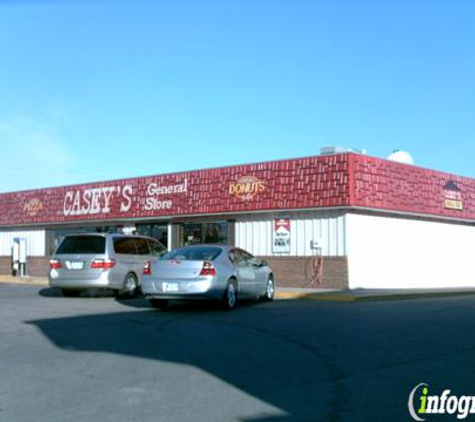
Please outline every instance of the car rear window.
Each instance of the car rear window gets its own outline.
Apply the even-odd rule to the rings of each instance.
[[[143,238],[135,238],[134,241],[139,255],[146,255],[151,253],[147,240]]]
[[[202,260],[211,261],[215,259],[219,256],[223,249],[216,247],[185,247],[173,250],[167,254],[163,255],[162,259],[167,260]]]
[[[133,238],[125,237],[121,237],[119,238],[115,238],[113,242],[114,248],[115,253],[122,254],[137,254],[135,243]]]
[[[104,254],[105,252],[106,239],[101,236],[69,236],[64,238],[64,239],[56,252],[58,254]]]

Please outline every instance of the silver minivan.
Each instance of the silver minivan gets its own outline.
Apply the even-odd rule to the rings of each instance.
[[[143,236],[111,233],[97,234],[83,234],[69,235],[64,238],[53,255],[50,264],[49,282],[50,286],[60,288],[64,296],[77,296],[84,290],[94,288],[111,289],[121,295],[131,297],[135,295],[140,287],[145,263],[164,254],[167,250],[160,242],[155,239]]]

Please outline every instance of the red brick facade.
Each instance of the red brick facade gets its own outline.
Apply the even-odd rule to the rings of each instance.
[[[206,214],[233,213],[282,209],[295,209],[344,206],[349,205],[348,177],[348,158],[344,155],[326,157],[315,157],[179,173],[56,188],[10,193],[0,195],[0,226],[9,226],[95,220],[116,220],[168,216],[180,216]]]
[[[195,215],[315,208],[341,207],[360,207],[464,219],[475,219],[475,180],[362,155],[348,153],[330,156],[305,158],[145,177],[37,190],[0,194],[0,226],[11,227],[38,224],[45,225],[59,223],[86,221],[118,220]]]
[[[322,288],[347,289],[349,285],[348,262],[347,257],[323,257],[323,270],[322,272],[323,278],[320,282],[316,282],[315,257],[260,257],[267,261],[274,272],[276,285],[280,287],[313,288]]]
[[[368,208],[376,209],[471,220],[475,219],[475,180],[450,174],[361,155],[350,155],[352,194],[351,205]]]

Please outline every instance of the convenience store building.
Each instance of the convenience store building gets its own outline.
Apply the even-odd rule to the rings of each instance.
[[[384,288],[475,287],[475,275],[471,265],[475,248],[475,180],[437,171],[354,153],[335,154],[119,180],[0,194],[0,274],[11,274],[13,244],[20,239],[25,240],[28,259],[27,274],[35,276],[47,276],[51,255],[62,236],[74,232],[129,230],[155,237],[171,249],[185,244],[202,243],[234,244],[268,261],[276,274],[276,284],[282,286],[340,288]]]

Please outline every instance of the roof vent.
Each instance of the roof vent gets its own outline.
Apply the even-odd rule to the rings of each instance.
[[[349,152],[361,154],[366,154],[366,150],[358,150],[346,147],[336,146],[325,146],[327,147],[322,147],[320,150],[320,155],[325,156],[337,154],[347,153]]]
[[[389,155],[387,159],[391,161],[397,162],[410,165],[414,165],[415,163],[413,157],[408,152],[404,151],[395,150],[392,154]]]

